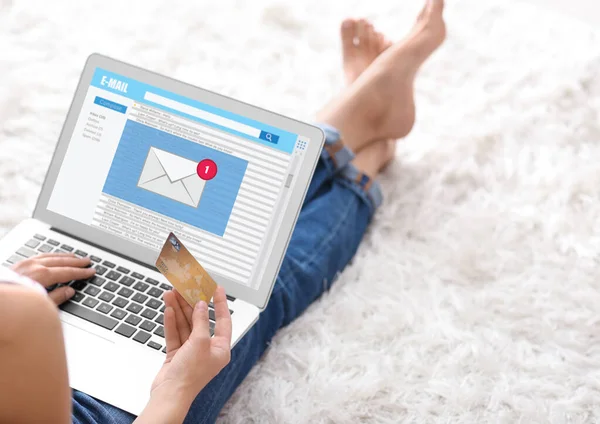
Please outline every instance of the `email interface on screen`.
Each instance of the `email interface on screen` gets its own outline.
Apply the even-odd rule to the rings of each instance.
[[[308,139],[114,73],[98,68],[94,74],[49,200],[48,210],[152,249],[158,252],[170,231],[175,232],[199,261],[217,281],[228,280],[256,288],[270,254],[275,237],[305,155]]]

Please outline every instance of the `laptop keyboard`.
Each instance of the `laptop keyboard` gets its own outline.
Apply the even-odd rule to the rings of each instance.
[[[96,275],[88,280],[73,281],[68,284],[75,290],[75,294],[71,299],[60,306],[61,310],[71,314],[144,345],[150,349],[167,352],[164,337],[164,311],[165,307],[162,297],[165,291],[171,290],[171,286],[112,262],[91,254],[91,267],[96,268]],[[4,265],[9,266],[27,258],[48,252],[71,253],[81,257],[87,257],[89,253],[40,234],[37,234],[5,261]],[[212,303],[209,303],[209,316],[210,336],[214,336],[215,314]],[[228,301],[235,301],[233,297],[227,295]]]

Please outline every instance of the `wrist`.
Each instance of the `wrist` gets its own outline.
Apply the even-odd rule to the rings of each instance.
[[[190,391],[183,388],[164,385],[152,389],[150,400],[136,422],[143,423],[148,423],[152,422],[161,423],[182,423],[195,397]]]

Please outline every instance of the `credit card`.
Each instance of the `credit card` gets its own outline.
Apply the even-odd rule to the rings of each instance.
[[[207,303],[211,300],[217,287],[216,283],[176,236],[172,233],[170,233],[156,261],[156,267],[168,280],[189,304],[193,307],[201,300]]]

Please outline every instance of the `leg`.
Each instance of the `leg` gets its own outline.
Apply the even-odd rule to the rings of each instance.
[[[303,208],[294,232],[267,308],[261,314],[258,321],[232,351],[231,363],[196,397],[185,423],[211,423],[215,421],[222,407],[264,352],[272,338],[280,328],[289,324],[329,287],[353,257],[361,241],[380,199],[377,186],[372,184],[372,180],[355,167],[348,167],[322,186],[322,194],[314,199]],[[370,172],[376,172],[389,161],[389,157],[378,157],[376,153],[381,151],[378,144],[361,151],[353,163],[366,165]]]

